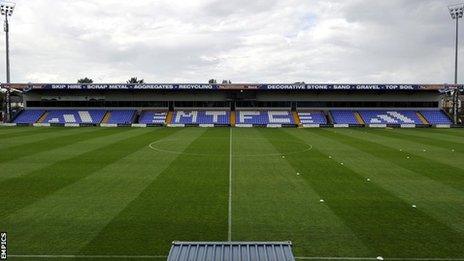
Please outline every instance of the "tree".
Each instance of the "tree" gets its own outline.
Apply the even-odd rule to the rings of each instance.
[[[217,83],[216,79],[211,79],[207,82],[210,84],[216,84]]]
[[[77,83],[82,84],[89,84],[93,83],[93,80],[89,78],[85,77],[86,78],[82,78],[77,81]]]
[[[229,80],[224,80],[223,79],[222,84],[230,84],[233,83]]]
[[[126,82],[129,84],[142,84],[144,83],[144,79],[137,80],[139,79],[136,77],[132,77]]]
[[[5,97],[6,90],[2,88],[0,92],[0,107],[1,111],[4,111],[4,95]]]

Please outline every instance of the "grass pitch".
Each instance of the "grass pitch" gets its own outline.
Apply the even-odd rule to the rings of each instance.
[[[143,256],[165,258],[173,240],[190,241],[250,241],[292,241],[295,255],[299,257],[343,257],[426,258],[464,258],[464,130],[416,129],[316,129],[143,128],[0,128],[0,231],[8,231],[8,249],[11,259],[36,259],[41,255],[62,259],[71,254],[98,260],[99,255],[137,259]]]

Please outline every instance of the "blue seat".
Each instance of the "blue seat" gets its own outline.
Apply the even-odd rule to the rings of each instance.
[[[303,124],[327,124],[327,120],[325,114],[321,111],[299,111],[298,114],[300,121]]]
[[[441,110],[421,110],[420,112],[430,124],[434,125],[437,124],[452,124],[452,122],[450,118]]]
[[[363,119],[366,124],[422,124],[422,123],[417,115],[415,110],[360,110],[359,112]]]
[[[111,113],[110,117],[108,121],[109,124],[129,124],[133,123],[134,115],[135,117],[136,110],[112,110]]]
[[[236,113],[236,123],[239,124],[267,125],[268,124],[295,124],[292,113],[291,111],[283,110],[238,110]]]
[[[143,111],[140,116],[139,119],[139,123],[144,124],[164,124],[166,120],[167,112],[168,111],[153,111],[149,110],[151,111]]]
[[[230,115],[230,111],[220,110],[180,110],[174,112],[172,123],[175,124],[218,124],[225,125],[229,124]]]
[[[359,124],[355,116],[355,111],[351,110],[333,110],[329,113],[331,113],[334,125],[335,124]]]
[[[31,124],[36,123],[43,114],[46,111],[42,110],[24,110],[15,118],[13,122],[15,123],[24,124]]]
[[[44,122],[45,123],[75,123],[79,124],[80,123],[97,124],[101,122],[106,112],[105,110],[50,110]]]

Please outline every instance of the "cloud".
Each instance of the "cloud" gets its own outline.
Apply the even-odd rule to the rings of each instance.
[[[453,82],[454,28],[445,4],[439,0],[398,0],[380,1],[358,0],[288,0],[284,1],[270,0],[247,1],[243,0],[155,0],[122,1],[118,0],[37,0],[31,1],[17,0],[17,7],[11,21],[11,50],[12,78],[14,82],[74,82],[79,78],[87,76],[99,82],[123,82],[132,76],[143,78],[148,82],[206,82],[209,78],[229,79],[235,82],[288,82],[303,81],[307,82],[366,83],[438,83]],[[2,62],[0,70],[5,70]]]

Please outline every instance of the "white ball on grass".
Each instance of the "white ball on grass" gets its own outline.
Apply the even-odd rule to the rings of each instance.
[[[380,260],[384,260],[383,257],[379,256],[375,259]]]
[[[285,158],[285,156],[282,156],[282,158]]]
[[[329,156],[329,159],[332,159],[332,156]]]
[[[412,205],[413,208],[416,208],[416,205]]]
[[[369,182],[370,182],[370,179],[369,178],[365,179]]]
[[[321,204],[323,202],[325,201],[322,199],[320,199]]]
[[[342,162],[339,164],[344,165],[344,163]]]

